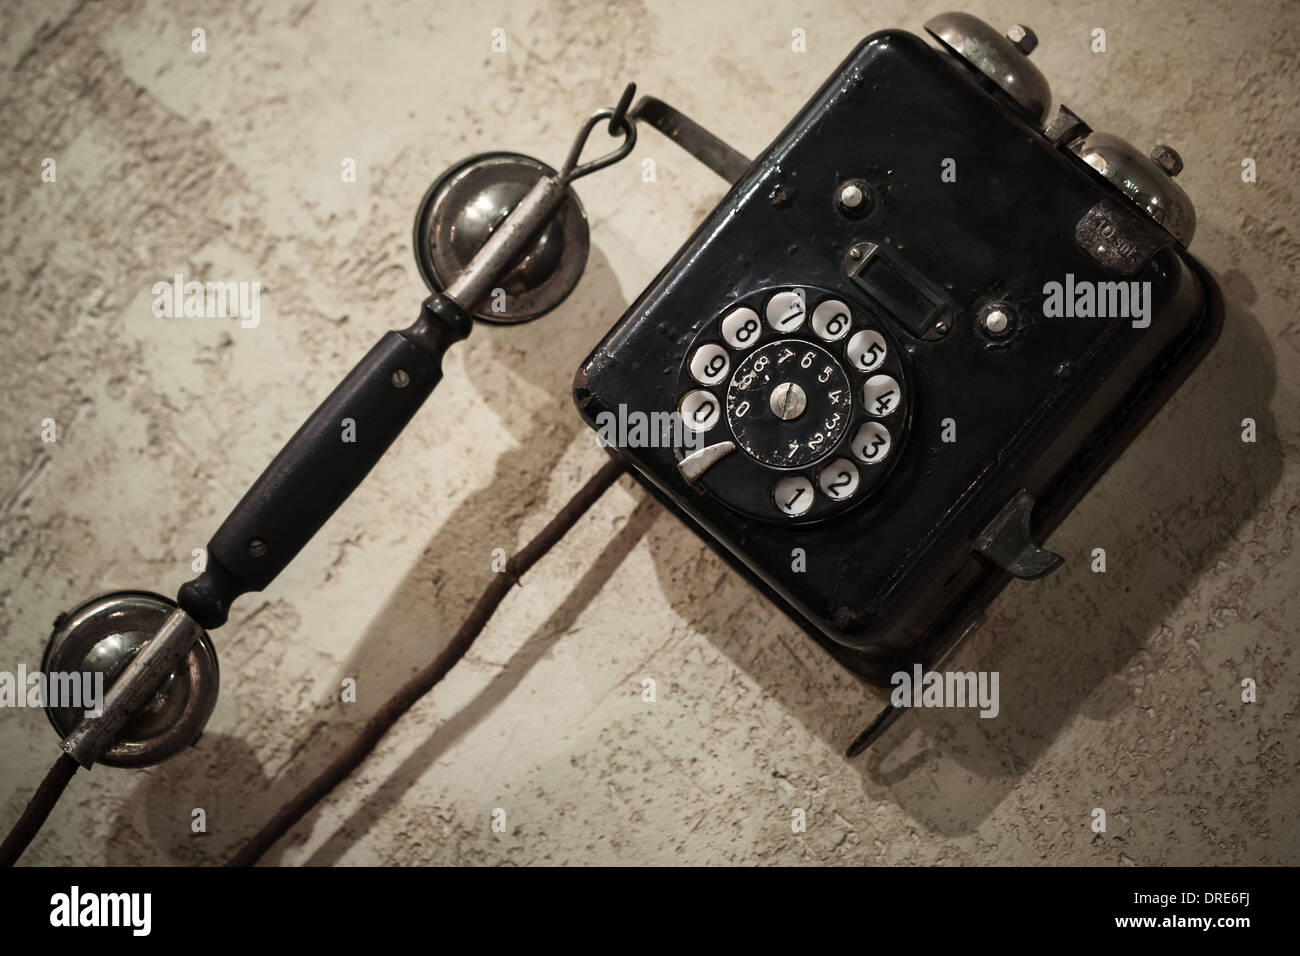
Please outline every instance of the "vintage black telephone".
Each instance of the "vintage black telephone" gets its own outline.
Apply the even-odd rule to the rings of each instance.
[[[1027,58],[1036,40],[1025,27],[1002,34],[972,16],[950,12],[925,24],[938,44],[895,30],[865,38],[763,154],[752,162],[658,100],[623,101],[590,117],[561,170],[510,152],[475,157],[442,175],[420,205],[415,232],[417,262],[433,293],[410,328],[386,334],[296,433],[211,539],[205,572],[181,587],[176,601],[139,591],[99,597],[60,618],[45,656],[45,670],[106,669],[112,681],[101,718],[51,708],[64,751],[81,764],[144,765],[164,759],[198,738],[216,700],[216,659],[206,631],[221,625],[238,595],[265,588],[363,478],[441,378],[440,355],[479,320],[526,321],[554,309],[577,282],[587,258],[587,223],[571,182],[630,153],[639,121],[660,129],[733,184],[726,197],[582,364],[574,382],[578,410],[640,481],[839,660],[867,681],[884,682],[899,668],[940,663],[1009,579],[1041,577],[1062,559],[1039,546],[1211,347],[1223,321],[1216,283],[1186,250],[1196,223],[1190,200],[1172,179],[1182,164],[1168,147],[1147,156],[1061,107],[1049,124],[1049,84]],[[583,143],[602,122],[622,143],[600,160],[579,166]],[[634,414],[668,427],[628,432],[618,424]],[[359,422],[354,444],[337,439],[343,417]],[[860,749],[884,726],[880,721],[852,749]]]
[[[759,159],[584,363],[574,384],[578,407],[593,428],[627,410],[677,409],[690,441],[621,449],[648,487],[846,666],[870,682],[886,684],[892,672],[942,661],[1008,580],[1049,574],[1063,559],[1036,545],[1050,533],[1212,346],[1222,325],[1222,299],[1213,278],[1185,251],[1196,225],[1191,201],[1173,181],[1182,161],[1166,146],[1146,157],[1116,136],[1093,132],[1065,106],[1048,126],[1049,84],[1027,58],[1037,39],[1019,25],[1003,36],[972,16],[951,12],[925,24],[940,48],[902,31],[876,34],[864,40]],[[855,744],[856,752],[885,726],[881,722]]]

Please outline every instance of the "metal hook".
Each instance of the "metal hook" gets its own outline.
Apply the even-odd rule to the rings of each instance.
[[[616,136],[620,127],[624,125],[628,109],[636,92],[636,83],[629,83],[615,106],[613,115],[609,122],[608,131],[611,136]]]
[[[620,115],[620,110],[606,108],[595,111],[586,122],[578,134],[559,174],[560,180],[567,184],[580,177],[608,166],[628,155],[636,144],[636,125],[626,118],[626,107],[624,106]],[[609,119],[612,135],[615,127],[615,119],[623,126],[624,140],[619,147],[607,154],[580,166],[576,165],[589,135],[596,124],[605,119]]]

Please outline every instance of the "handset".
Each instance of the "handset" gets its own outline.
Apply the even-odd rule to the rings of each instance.
[[[232,602],[243,593],[263,590],[288,564],[366,476],[441,380],[443,355],[449,346],[469,335],[474,320],[446,295],[434,294],[424,302],[418,320],[406,330],[387,332],[312,413],[258,478],[209,541],[206,570],[179,589],[178,604],[207,629],[224,624]]]
[[[525,296],[527,309],[507,321],[526,321],[554,308],[577,282],[587,255],[587,224],[571,181],[626,157],[636,143],[635,121],[626,111],[635,87],[630,84],[616,109],[597,110],[586,119],[560,171],[518,154],[489,154],[453,168],[435,183],[417,212],[415,249],[420,270],[432,292],[412,326],[385,334],[309,416],[237,504],[208,543],[205,570],[181,587],[175,603],[159,595],[123,592],[106,595],[60,617],[47,648],[45,666],[57,670],[99,669],[111,675],[103,716],[93,721],[47,707],[65,753],[80,765],[144,766],[165,760],[197,739],[215,701],[218,665],[206,630],[223,625],[237,596],[267,587],[363,480],[442,379],[442,358],[448,347],[467,336],[485,304],[505,285],[542,281],[545,294]],[[439,217],[466,195],[479,185],[485,190],[466,205],[483,216],[477,236],[463,216],[458,222],[459,246],[450,257]],[[579,165],[584,145],[595,126],[604,120],[620,143],[607,154]],[[150,700],[169,702],[166,733],[129,720]]]

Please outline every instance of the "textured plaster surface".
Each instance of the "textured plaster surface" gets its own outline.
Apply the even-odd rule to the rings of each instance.
[[[1293,540],[1300,509],[1300,359],[1296,163],[1300,9],[1293,4],[974,3],[965,8],[1003,26],[1024,18],[1043,41],[1034,55],[1056,94],[1098,128],[1180,149],[1201,223],[1193,248],[1221,279],[1229,312],[1219,346],[1048,543],[1068,560],[1052,578],[1007,589],[953,666],[1001,672],[1002,715],[989,721],[962,710],[907,714],[869,757],[847,762],[841,752],[884,698],[856,683],[629,479],[619,482],[506,602],[466,661],[384,739],[375,755],[267,857],[278,864],[884,863],[933,864],[1223,864],[1299,862],[1300,561]],[[451,162],[481,150],[514,149],[559,163],[580,120],[634,79],[753,156],[768,143],[860,37],[885,26],[915,29],[948,3],[714,3],[85,3],[23,0],[0,11],[1,208],[0,670],[37,667],[52,618],[90,595],[123,586],[173,593],[223,515],[321,397],[384,330],[413,320],[423,290],[410,253],[410,217],[426,185]],[[572,370],[724,192],[722,182],[649,130],[630,161],[580,183],[594,242],[583,284],[551,317],[516,329],[482,328],[448,355],[444,385],[367,481],[267,593],[244,597],[215,639],[222,667],[222,697],[200,746],[153,770],[79,773],[25,863],[218,863],[332,757],[399,681],[439,651],[489,578],[491,548],[517,549],[604,459],[569,400]],[[261,281],[261,324],[153,317],[150,286],[179,272],[193,279]],[[0,710],[0,826],[10,826],[58,750],[42,712]],[[1092,28],[1108,30],[1108,53],[1089,51]],[[1241,158],[1257,160],[1259,182],[1241,182]],[[1258,421],[1258,443],[1239,441],[1244,417]],[[1108,573],[1089,572],[1094,547],[1108,552]],[[1240,701],[1242,678],[1258,681],[1258,703]],[[807,30],[807,53],[789,52],[792,29]],[[192,28],[206,30],[207,53],[190,52]],[[42,158],[57,160],[57,182],[41,183]],[[355,678],[358,702],[340,702],[340,683]],[[656,159],[657,182],[641,182],[641,159]],[[191,810],[202,807],[209,832],[191,833]],[[807,811],[807,833],[791,832],[792,809]],[[41,442],[43,419],[58,423],[58,442]],[[496,27],[506,30],[507,53],[489,50]],[[1089,828],[1096,807],[1108,812],[1104,835]],[[357,182],[340,181],[346,157],[357,160]],[[506,810],[506,832],[490,830],[493,808]],[[657,681],[657,702],[641,701],[645,677]]]

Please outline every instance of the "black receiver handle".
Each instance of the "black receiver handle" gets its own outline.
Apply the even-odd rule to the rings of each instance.
[[[231,603],[243,593],[262,590],[277,576],[361,482],[441,380],[441,358],[450,345],[468,336],[473,324],[469,315],[448,297],[436,293],[424,302],[419,319],[408,329],[386,333],[301,426],[248,491],[209,541],[206,570],[180,588],[177,603],[206,629],[216,628],[226,621]]]

